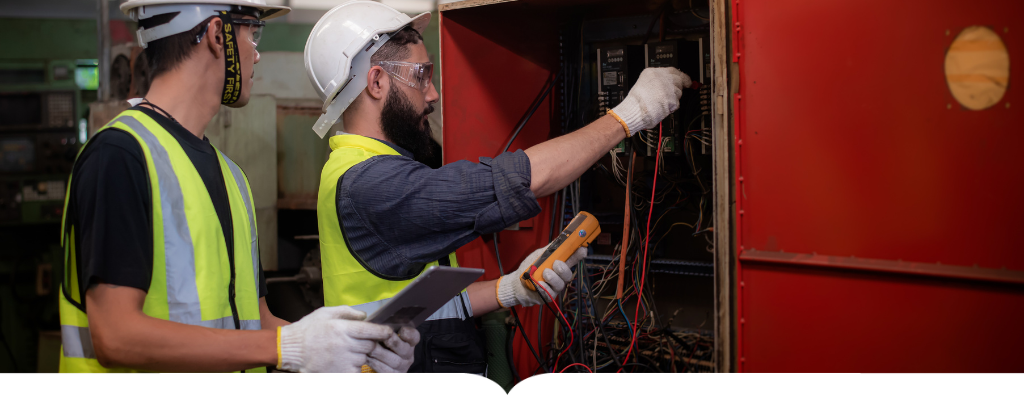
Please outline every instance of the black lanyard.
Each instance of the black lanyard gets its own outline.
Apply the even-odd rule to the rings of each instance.
[[[143,97],[143,102],[139,103],[140,106],[144,104],[149,106],[156,111],[170,120],[177,124],[182,125],[176,119],[165,110],[156,105],[144,98]]]

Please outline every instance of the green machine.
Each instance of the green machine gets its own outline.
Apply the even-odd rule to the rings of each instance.
[[[63,270],[63,254],[60,245],[60,224],[68,177],[76,154],[86,138],[87,103],[96,99],[97,65],[95,60],[18,60],[0,60],[0,372],[55,371],[59,344],[59,322],[57,308],[59,277]]]
[[[86,105],[82,98],[94,100],[97,81],[95,60],[57,60],[53,61],[0,61],[0,177],[0,226],[59,222],[63,198],[64,183],[78,149],[86,137]]]

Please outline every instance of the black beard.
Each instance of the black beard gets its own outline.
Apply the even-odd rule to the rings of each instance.
[[[422,113],[416,112],[406,97],[398,91],[396,86],[392,86],[382,108],[380,122],[381,129],[386,138],[398,146],[412,153],[414,159],[428,165],[435,162],[435,153],[434,146],[438,146],[433,140],[429,122],[424,116],[434,111],[432,104]]]

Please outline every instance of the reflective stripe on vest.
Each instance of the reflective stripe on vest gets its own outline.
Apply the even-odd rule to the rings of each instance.
[[[228,165],[240,193],[246,194],[242,196],[249,219],[250,225],[250,253],[252,257],[252,268],[257,269],[260,267],[259,261],[258,240],[257,235],[256,220],[254,214],[254,208],[251,202],[251,192],[248,186],[247,180],[239,167],[225,155],[218,150],[217,152],[222,161]],[[259,288],[259,282],[258,269],[254,271],[254,284],[257,291]]]
[[[371,304],[367,308],[392,297],[404,288],[413,279],[397,280],[385,279],[374,274],[360,262],[349,249],[342,230],[337,211],[337,200],[338,180],[352,167],[375,156],[400,154],[384,143],[371,138],[355,135],[337,135],[330,138],[329,143],[332,150],[329,158],[322,171],[318,196],[317,211],[323,273],[325,306],[353,305]],[[452,252],[449,257],[452,266],[457,267],[456,255]],[[426,265],[424,269],[439,264],[435,261]]]
[[[224,239],[222,229],[206,187],[188,157],[173,136],[142,111],[130,110],[122,113],[102,129],[113,128],[124,131],[137,139],[145,156],[152,199],[154,232],[153,273],[142,311],[152,317],[192,325],[224,329],[235,329],[228,295],[230,264],[228,260],[227,245],[233,244],[235,253],[235,301],[241,329],[258,331],[261,327],[259,316],[258,283],[259,257],[254,208],[248,182],[238,166],[215,148],[227,189],[234,239]],[[62,344],[61,371],[108,371],[96,362],[86,315],[82,310],[84,297],[68,287],[77,288],[77,272],[74,239],[74,227],[65,219],[70,193],[66,196],[64,226],[65,268],[65,279],[60,297]],[[252,277],[253,283],[241,280]],[[76,358],[89,361],[81,364]]]
[[[158,181],[160,207],[162,214],[167,290],[168,320],[189,324],[198,324],[202,318],[195,276],[195,259],[191,236],[186,216],[183,196],[178,178],[173,169],[167,151],[159,142],[157,138],[136,119],[128,116],[122,116],[114,120],[123,124],[141,138],[149,149],[151,161],[155,168]]]
[[[82,358],[97,359],[93,347],[90,334],[88,327],[82,327],[66,325],[61,325],[61,335],[63,354],[66,357]]]

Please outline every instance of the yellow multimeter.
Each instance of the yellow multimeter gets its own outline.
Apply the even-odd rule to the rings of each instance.
[[[537,260],[533,262],[528,270],[521,274],[521,280],[528,289],[536,291],[534,284],[543,280],[543,271],[552,267],[556,259],[564,262],[581,247],[587,247],[601,232],[600,226],[596,217],[587,212],[580,212],[548,247]]]

